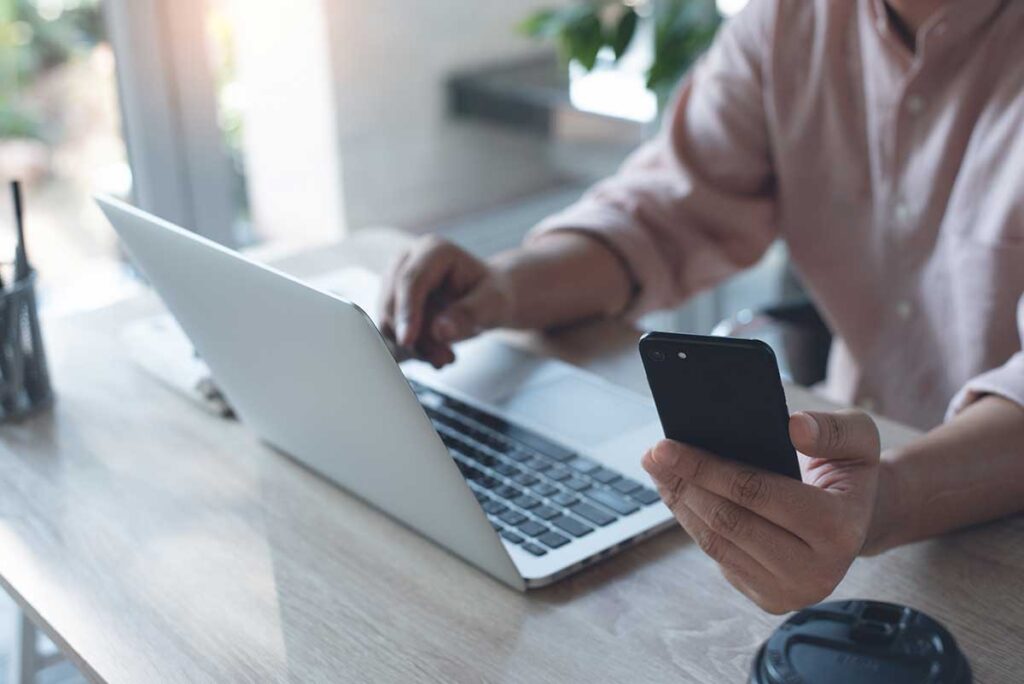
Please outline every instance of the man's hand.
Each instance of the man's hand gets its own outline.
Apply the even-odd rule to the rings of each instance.
[[[455,361],[451,345],[485,330],[505,323],[511,308],[511,289],[502,277],[500,271],[451,243],[429,235],[421,239],[396,261],[382,288],[381,332],[406,350],[438,367]]]
[[[454,361],[453,344],[494,327],[544,329],[594,317],[612,315],[623,310],[633,296],[634,286],[628,270],[615,251],[602,241],[574,231],[554,231],[534,238],[526,245],[498,255],[485,262],[450,243],[433,236],[422,238],[397,260],[382,288],[381,310],[381,331],[402,349],[439,367]]]
[[[643,464],[657,484],[662,497],[679,522],[705,553],[717,562],[727,580],[766,611],[778,614],[819,602],[832,593],[866,543],[875,508],[880,468],[879,432],[870,417],[860,411],[843,411],[835,413],[796,413],[790,419],[790,436],[800,455],[803,483],[724,459],[698,449],[667,440],[660,442],[643,457]]]

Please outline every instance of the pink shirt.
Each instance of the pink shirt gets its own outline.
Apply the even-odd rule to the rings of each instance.
[[[661,136],[634,152],[615,176],[595,186],[577,203],[537,228],[594,231],[623,256],[640,288],[629,315],[670,306],[756,262],[776,237],[786,240],[793,262],[836,335],[829,365],[828,394],[845,403],[871,404],[882,413],[926,429],[982,393],[996,393],[1024,405],[1024,43],[1024,0],[954,0],[920,30],[916,55],[901,42],[887,18],[883,0],[755,0],[723,28],[711,50],[684,83]]]

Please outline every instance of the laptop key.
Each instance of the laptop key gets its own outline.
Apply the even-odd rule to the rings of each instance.
[[[476,463],[485,467],[493,468],[496,465],[501,463],[495,456],[479,450],[474,450],[468,454],[469,458],[476,462]]]
[[[449,447],[460,451],[467,454],[475,450],[472,444],[459,435],[448,433],[447,438],[443,440]]]
[[[507,529],[501,531],[501,536],[508,541],[514,544],[518,544],[522,542],[525,538],[518,534]]]
[[[560,515],[560,511],[552,507],[545,505],[543,505],[531,511],[534,516],[545,520],[549,520]]]
[[[463,412],[470,407],[460,401],[445,394],[443,395],[445,407],[459,412]]]
[[[544,548],[536,544],[530,542],[526,542],[521,545],[521,549],[522,548],[530,553],[535,556],[544,556],[547,552]]]
[[[570,506],[578,502],[579,498],[567,492],[562,492],[551,497],[552,501],[562,506]]]
[[[586,474],[597,470],[601,467],[600,464],[593,460],[585,457],[578,457],[567,464],[576,471]]]
[[[630,498],[644,505],[650,505],[661,500],[660,495],[652,489],[643,486],[641,489],[634,491],[629,494]]]
[[[493,490],[495,495],[505,499],[513,499],[523,494],[522,490],[510,485],[503,485]]]
[[[548,530],[547,527],[533,520],[527,520],[527,521],[519,525],[518,528],[522,533],[531,537],[535,537],[542,534]]]
[[[518,525],[527,520],[526,516],[519,512],[514,510],[507,510],[507,511],[499,515],[499,519],[508,524],[513,526]]]
[[[615,516],[587,503],[582,502],[570,507],[572,512],[600,526],[605,526],[613,522],[617,519]]]
[[[512,500],[512,503],[521,508],[528,509],[538,506],[542,503],[540,500],[525,494]]]
[[[558,461],[563,462],[573,459],[574,453],[567,449],[551,442],[537,434],[514,425],[506,424],[501,431],[504,435],[553,458]]]
[[[639,510],[639,506],[616,493],[607,489],[592,488],[585,493],[585,496],[605,506],[622,515],[629,515]]]
[[[516,483],[525,486],[529,486],[538,482],[538,478],[535,476],[524,472],[512,478]]]
[[[508,449],[506,453],[507,457],[517,462],[527,462],[534,458],[531,453],[523,449],[513,447]]]
[[[472,433],[475,439],[487,447],[497,452],[504,453],[508,448],[508,443],[498,437],[491,431],[483,429],[473,428]]]
[[[505,424],[504,420],[492,414],[469,406],[465,406],[464,414],[479,424],[491,430],[500,431]]]
[[[552,467],[552,463],[548,460],[540,457],[535,457],[528,461],[525,465],[526,468],[538,472],[542,472]]]
[[[541,535],[536,539],[552,549],[556,549],[570,542],[569,538],[552,531],[550,531]]]
[[[508,463],[500,463],[491,468],[496,472],[507,477],[512,477],[517,475],[522,472],[520,469],[515,466]]]
[[[581,537],[593,531],[593,528],[567,515],[563,515],[550,521],[551,524],[557,527],[575,537]]]
[[[560,482],[570,478],[573,474],[563,466],[555,466],[546,472],[545,476],[555,481]]]
[[[558,492],[558,488],[547,482],[540,482],[531,486],[531,490],[539,496],[549,497]]]
[[[477,482],[483,480],[486,476],[484,472],[475,467],[459,463],[459,468],[465,478]]]
[[[501,503],[495,500],[491,500],[483,504],[482,508],[487,514],[498,515],[508,510],[508,507]]]
[[[461,426],[453,417],[441,411],[435,410],[430,410],[428,406],[428,413],[432,422],[436,425],[438,430],[443,432],[458,431]]]
[[[607,468],[602,468],[590,474],[592,478],[603,484],[609,484],[621,478],[620,474]]]
[[[564,486],[578,492],[582,492],[590,487],[590,483],[583,479],[575,477],[563,483]]]
[[[641,487],[640,483],[629,478],[622,478],[612,484],[612,488],[621,493],[627,495]]]

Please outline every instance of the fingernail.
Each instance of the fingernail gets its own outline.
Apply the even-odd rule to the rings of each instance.
[[[434,324],[434,333],[436,338],[440,341],[446,342],[454,339],[457,333],[455,325],[449,316],[439,316]]]
[[[817,421],[810,415],[806,413],[798,413],[797,416],[800,421],[804,424],[808,433],[812,440],[816,442],[819,436],[819,427]]]
[[[650,473],[653,457],[652,450],[648,449],[643,455],[641,459],[641,466]]]
[[[652,453],[652,457],[656,464],[663,468],[672,468],[680,461],[680,455],[677,448],[665,445],[667,446],[659,446],[654,449]]]

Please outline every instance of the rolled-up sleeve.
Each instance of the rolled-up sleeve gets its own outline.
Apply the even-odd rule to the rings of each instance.
[[[950,404],[946,416],[947,422],[972,402],[985,395],[997,395],[1014,402],[1024,407],[1024,348],[1011,356],[1003,365],[977,376],[966,383],[956,394]],[[1024,347],[1024,295],[1022,295],[1017,306],[1017,326],[1022,347]]]
[[[633,153],[614,176],[594,186],[575,204],[539,224],[527,239],[552,230],[572,230],[592,234],[611,248],[625,264],[638,290],[626,314],[629,318],[672,305],[758,261],[776,236],[774,184],[766,122],[765,95],[766,61],[773,32],[775,0],[755,0],[721,29],[713,46],[685,80],[659,136]]]

